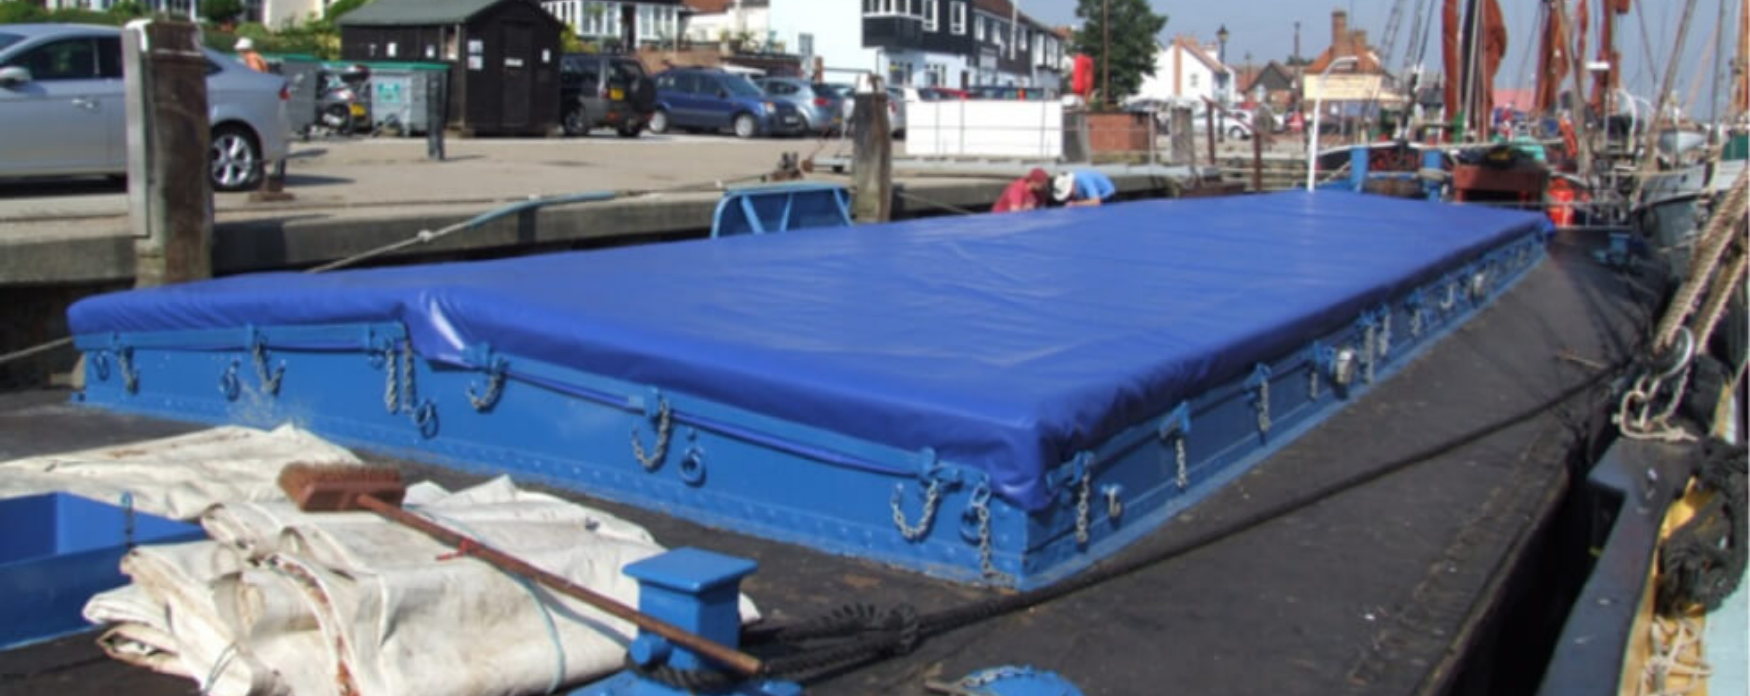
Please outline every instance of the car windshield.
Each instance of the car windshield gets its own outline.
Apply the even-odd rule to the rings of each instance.
[[[16,34],[4,33],[0,33],[0,49],[4,49],[9,46],[23,39],[23,37]]]
[[[722,87],[730,96],[743,97],[763,97],[763,92],[748,79],[741,76],[729,75],[721,78],[719,82]]]

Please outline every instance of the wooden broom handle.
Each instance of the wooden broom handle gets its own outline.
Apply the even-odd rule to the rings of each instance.
[[[359,495],[357,501],[358,505],[402,525],[419,531],[443,543],[487,562],[503,571],[534,580],[547,587],[572,597],[687,649],[694,651],[730,668],[745,676],[758,676],[765,667],[759,658],[696,634],[628,607],[612,598],[581,586],[413,513],[369,495]]]

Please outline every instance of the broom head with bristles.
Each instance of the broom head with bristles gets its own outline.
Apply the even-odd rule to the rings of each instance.
[[[279,486],[300,510],[307,512],[326,512],[360,510],[359,497],[366,494],[389,505],[399,506],[407,490],[399,472],[393,468],[340,465],[317,465],[305,463],[294,463],[284,467],[278,477]]]

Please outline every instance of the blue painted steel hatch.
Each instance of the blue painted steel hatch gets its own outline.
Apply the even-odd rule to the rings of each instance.
[[[1049,583],[1121,548],[1251,466],[1395,370],[1496,297],[1541,259],[1548,223],[1542,215],[1332,192],[1127,203],[1096,208],[920,220],[795,235],[757,235],[483,262],[311,274],[262,274],[91,298],[68,312],[87,370],[85,402],[112,409],[203,421],[267,426],[291,421],[348,444],[544,481],[734,530],[890,562],[949,578],[1026,586]]]

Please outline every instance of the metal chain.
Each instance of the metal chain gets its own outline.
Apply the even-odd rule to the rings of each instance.
[[[267,365],[266,347],[262,342],[256,342],[252,348],[253,362],[262,387],[265,392],[271,394],[277,394],[286,369],[283,364],[276,369],[270,372]]]
[[[115,351],[117,365],[124,384],[124,389],[129,393],[135,393],[138,389],[138,374],[133,365],[131,349],[121,348]]]
[[[1411,310],[1410,323],[1410,330],[1412,338],[1420,338],[1423,331],[1423,322],[1422,309],[1419,305]]]
[[[402,377],[401,381],[402,395],[401,401],[405,408],[410,409],[415,408],[417,395],[415,379],[415,367],[413,350],[410,337],[402,343],[401,360]]]
[[[1364,368],[1364,380],[1370,384],[1375,381],[1376,345],[1376,331],[1373,324],[1369,322],[1364,334],[1363,356],[1365,357]]]
[[[385,383],[383,398],[383,402],[387,413],[394,414],[400,410],[399,397],[397,354],[392,344],[384,348]]]
[[[1271,430],[1272,424],[1270,409],[1269,377],[1265,377],[1258,383],[1258,406],[1257,425],[1260,432],[1266,434]]]
[[[1378,343],[1378,356],[1383,357],[1389,354],[1392,341],[1392,314],[1388,309],[1383,315]]]
[[[502,367],[495,366],[489,374],[486,387],[483,394],[477,396],[471,384],[466,393],[469,402],[476,411],[483,411],[495,404],[500,396],[506,379],[506,375]],[[660,460],[660,456],[656,458]]]
[[[1176,481],[1178,488],[1182,491],[1188,488],[1189,483],[1187,446],[1183,435],[1179,435],[1175,440],[1176,474]]]
[[[1084,469],[1079,486],[1075,525],[1075,539],[1079,545],[1086,545],[1090,539],[1090,525],[1089,521],[1091,488],[1091,465]]]
[[[925,535],[928,531],[939,506],[942,483],[940,479],[932,479],[925,493],[921,517],[915,526],[907,523],[901,504],[904,488],[904,484],[897,484],[891,500],[891,508],[892,520],[904,539],[914,541]]]
[[[670,406],[666,399],[660,399],[658,403],[657,432],[655,442],[651,451],[647,453],[640,443],[638,429],[636,425],[631,429],[630,438],[631,446],[636,459],[646,471],[654,471],[665,458],[670,440],[672,422]]]
[[[1309,363],[1308,367],[1309,395],[1309,400],[1314,401],[1318,400],[1321,395],[1321,370],[1318,364],[1314,361]]]
[[[993,561],[992,535],[990,517],[991,515],[987,505],[979,505],[976,509],[979,526],[978,532],[979,544],[980,565],[982,576],[986,578],[992,578],[1000,575]]]

